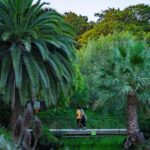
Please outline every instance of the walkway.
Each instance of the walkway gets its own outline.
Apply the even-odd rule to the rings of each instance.
[[[84,130],[80,129],[49,129],[49,131],[53,133],[55,135],[70,136],[94,136],[98,135],[96,136],[105,135],[125,135],[127,134],[127,130],[125,129],[88,129]]]

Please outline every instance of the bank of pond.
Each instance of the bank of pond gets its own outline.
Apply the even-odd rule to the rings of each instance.
[[[123,150],[123,143],[125,139],[125,136],[102,136],[98,137],[77,137],[73,138],[69,137],[70,138],[62,138],[61,141],[61,145],[57,146],[55,145],[51,145],[50,143],[49,147],[43,147],[45,146],[38,147],[39,150],[46,149],[50,148],[50,150]]]
[[[90,137],[86,137],[66,138],[61,138],[61,145],[58,146],[51,144],[50,145],[46,147],[44,146],[38,147],[38,149],[36,150],[124,150],[124,141],[126,140],[126,136],[121,136],[123,135],[117,136],[119,135],[114,135],[112,136],[108,136]],[[143,145],[138,146],[140,147],[132,147],[132,150],[150,150],[150,140],[147,139],[146,143]]]
[[[77,127],[76,120],[76,109],[47,109],[42,112],[36,114],[40,119],[42,122],[42,134],[38,142],[37,149],[38,150],[91,150],[123,150],[123,144],[126,137],[121,135],[114,135],[108,136],[104,135],[87,137],[82,137],[66,138],[62,136],[54,136],[50,131],[49,133],[49,129],[74,129]],[[87,124],[87,129],[117,129],[126,128],[126,119],[124,114],[119,113],[119,115],[106,115],[99,112],[92,111],[88,109],[84,109],[87,116],[88,117],[86,122]],[[141,120],[141,118],[139,119],[140,127],[144,134],[147,139],[149,138],[150,140],[150,118],[144,118],[143,116]],[[8,128],[6,127],[4,128],[0,128],[0,135],[4,135],[7,139],[11,141],[12,140],[12,136]],[[140,149],[138,150],[142,150],[144,149]],[[150,150],[150,145],[149,148]]]
[[[123,148],[123,144],[126,137],[124,136],[115,135],[111,136],[104,136],[102,135],[98,137],[94,137],[94,136],[90,137],[78,138],[79,137],[73,138],[55,137],[52,135],[50,135],[50,132],[46,132],[51,128],[52,129],[57,129],[55,128],[62,129],[68,129],[72,128],[72,129],[76,128],[76,109],[57,109],[59,110],[53,109],[49,109],[49,110],[42,112],[38,115],[44,124],[43,136],[39,142],[45,146],[48,142],[49,148],[50,146],[52,150],[122,150]],[[102,129],[103,128],[108,129],[112,128],[113,129],[120,128],[118,129],[125,128],[126,128],[126,119],[124,114],[119,113],[119,115],[106,115],[99,112],[95,112],[85,108],[85,112],[88,118],[87,119],[87,129],[89,128],[93,129],[98,128]],[[149,134],[150,133],[149,128],[150,120],[148,119],[144,120],[144,118],[140,119],[140,126],[145,135],[145,136],[150,137]],[[51,143],[49,146],[49,141],[51,141]],[[45,137],[46,141],[43,141]]]

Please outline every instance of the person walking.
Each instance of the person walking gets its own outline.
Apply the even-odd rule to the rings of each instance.
[[[79,105],[78,108],[76,112],[76,116],[77,124],[77,128],[80,129],[81,125],[81,111]]]
[[[81,125],[82,129],[86,129],[86,122],[87,116],[85,114],[83,109],[79,110],[81,111]]]

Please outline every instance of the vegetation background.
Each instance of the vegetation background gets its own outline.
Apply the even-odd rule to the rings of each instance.
[[[126,120],[127,122],[126,108],[127,108],[126,95],[131,91],[131,87],[136,90],[140,101],[137,102],[137,110],[139,126],[144,133],[147,140],[147,145],[145,147],[149,148],[150,128],[150,95],[150,52],[150,6],[146,4],[140,4],[128,7],[122,10],[113,8],[109,8],[100,12],[95,12],[95,16],[98,18],[96,22],[89,22],[87,16],[78,15],[73,12],[66,12],[62,16],[54,10],[49,8],[43,8],[39,1],[37,4],[33,5],[31,0],[22,1],[20,0],[7,0],[4,7],[2,0],[0,0],[0,37],[1,35],[0,69],[0,134],[4,136],[7,141],[12,141],[10,130],[11,130],[10,122],[12,107],[12,99],[14,102],[14,89],[15,91],[15,98],[18,105],[22,108],[16,106],[15,113],[24,107],[26,102],[31,99],[40,101],[44,99],[47,105],[45,110],[37,114],[43,123],[43,133],[38,143],[38,149],[53,147],[62,149],[63,145],[68,146],[81,145],[83,150],[85,143],[89,146],[101,147],[111,145],[109,149],[122,148],[125,137],[103,137],[99,139],[92,139],[88,140],[76,139],[67,140],[62,137],[55,137],[48,132],[48,129],[57,127],[64,128],[75,128],[76,124],[75,115],[77,106],[79,105],[84,108],[85,112],[88,117],[87,124],[87,128],[100,128],[127,127]],[[133,74],[138,72],[136,67],[130,72],[127,70],[123,71],[126,76],[126,81],[124,85],[131,85],[120,89],[120,84],[114,83],[115,79],[120,79],[123,75],[121,71],[119,77],[111,71],[114,69],[114,62],[120,64],[125,65],[129,69],[134,68],[126,62],[120,55],[114,59],[113,55],[117,48],[122,54],[128,56],[125,51],[129,51],[133,50],[135,54],[133,59],[139,67],[143,72],[141,76],[146,78],[146,80],[137,80],[138,74]],[[102,70],[106,73],[107,85],[102,84],[103,78]],[[24,17],[32,17],[25,27]],[[30,10],[27,14],[25,7],[22,2],[27,6],[32,5]],[[146,51],[146,56],[141,55]],[[16,4],[12,8],[13,1]],[[19,17],[14,13],[16,10]],[[121,91],[118,96],[116,92]],[[21,69],[23,74],[19,74]],[[30,16],[28,13],[35,14]],[[135,81],[134,83],[128,81]],[[75,49],[73,46],[75,43]]]

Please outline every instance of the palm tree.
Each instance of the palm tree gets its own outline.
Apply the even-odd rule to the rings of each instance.
[[[36,97],[40,91],[47,105],[57,102],[58,95],[60,91],[67,94],[72,81],[72,76],[73,76],[71,63],[74,57],[74,46],[73,48],[74,40],[74,33],[72,29],[69,25],[65,23],[62,16],[57,13],[53,11],[43,11],[43,6],[48,3],[40,3],[40,0],[33,4],[33,0],[6,0],[4,1],[0,0],[0,37],[1,35],[0,44],[0,91],[3,95],[4,100],[10,101],[13,111],[14,121],[18,115],[19,108],[21,104],[25,104],[29,97],[32,97],[32,100],[36,100]]]
[[[127,108],[127,125],[128,139],[126,143],[130,145],[133,144],[137,144],[138,142],[142,142],[142,136],[139,129],[137,113],[137,107],[138,101],[146,102],[150,95],[150,51],[144,42],[133,40],[135,39],[128,39],[123,38],[119,35],[117,40],[115,40],[115,37],[110,49],[112,50],[111,55],[104,56],[103,61],[101,64],[100,71],[98,79],[98,85],[99,93],[103,102],[109,100],[123,100],[122,102],[123,104],[125,99],[126,100]]]

